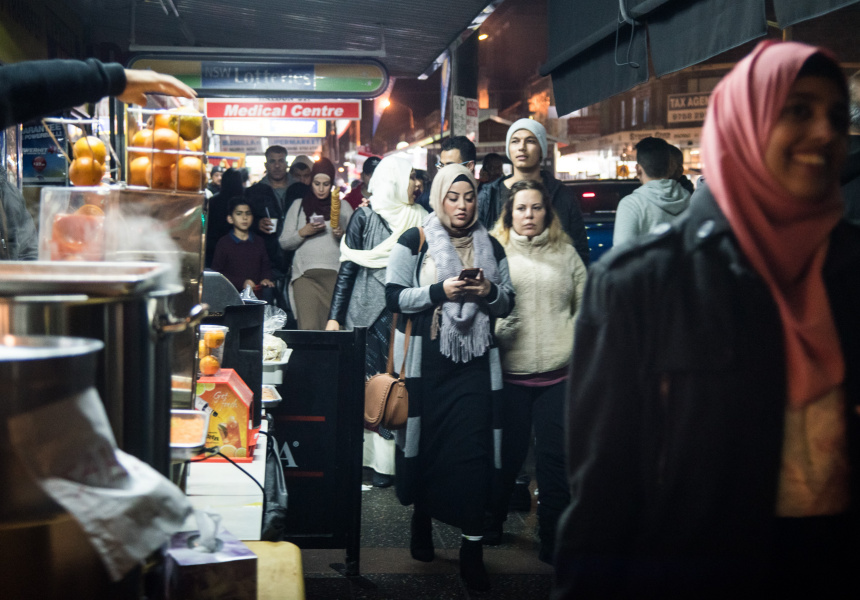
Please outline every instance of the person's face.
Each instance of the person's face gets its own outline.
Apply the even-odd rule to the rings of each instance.
[[[312,183],[313,194],[320,199],[325,199],[330,196],[332,184],[331,178],[325,174],[318,173],[318,174],[314,176]]]
[[[509,150],[513,165],[515,169],[530,170],[538,166],[542,158],[540,144],[537,137],[530,131],[526,129],[522,129],[515,132],[511,137],[509,146]]]
[[[410,174],[408,187],[407,190],[407,201],[409,205],[414,204],[416,197],[416,189],[417,185],[414,169]]]
[[[211,181],[216,185],[220,186],[223,173],[221,172],[217,172],[211,175]]]
[[[414,186],[413,196],[417,198],[421,196],[424,192],[424,182],[422,178],[413,175],[412,179]]]
[[[442,206],[445,213],[450,220],[451,226],[455,229],[459,229],[467,227],[472,221],[476,208],[476,198],[474,190],[470,182],[460,181],[455,183],[450,187],[443,200]]]
[[[310,169],[298,169],[292,174],[295,180],[305,185],[310,185],[311,181],[311,173]]]
[[[474,161],[470,161],[465,164],[459,149],[452,149],[450,150],[443,150],[440,154],[439,162],[443,167],[452,164],[461,164],[471,171],[474,171]]]
[[[264,164],[269,179],[276,181],[281,181],[286,177],[287,167],[286,154],[269,153],[271,154],[266,155],[266,160]]]
[[[253,215],[250,206],[246,204],[240,204],[235,207],[232,213],[228,217],[228,222],[241,232],[247,232],[250,228],[253,221]]]
[[[810,76],[797,79],[792,85],[784,106],[772,130],[764,151],[764,162],[770,173],[790,195],[802,201],[813,202],[821,200],[838,182],[840,172],[847,156],[848,104],[838,85],[827,77]]]
[[[531,238],[540,234],[545,230],[546,212],[542,194],[537,190],[528,189],[518,192],[513,199],[512,208],[512,227],[517,234]]]

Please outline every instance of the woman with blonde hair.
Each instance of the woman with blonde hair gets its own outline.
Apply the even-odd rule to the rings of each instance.
[[[385,157],[376,167],[368,186],[372,199],[371,206],[358,208],[350,221],[341,243],[340,265],[326,329],[335,331],[341,328],[367,327],[365,370],[366,378],[386,370],[393,314],[385,305],[385,285],[386,269],[392,249],[404,232],[421,224],[428,214],[422,207],[415,204],[413,170],[410,162],[400,157]],[[377,433],[366,432],[364,444],[364,466],[374,469],[373,484],[379,488],[391,485],[394,472],[394,439],[391,432],[381,427]]]
[[[541,561],[551,563],[554,549],[555,529],[559,516],[570,501],[564,462],[564,396],[574,338],[574,322],[581,300],[586,278],[586,267],[561,226],[542,183],[534,180],[522,180],[513,184],[499,220],[492,233],[504,246],[517,301],[516,307],[508,316],[496,322],[495,331],[501,353],[504,387],[502,417],[502,461],[501,476],[492,495],[484,535],[484,544],[499,543],[516,477],[525,459],[534,427],[537,486],[540,494],[538,510]]]

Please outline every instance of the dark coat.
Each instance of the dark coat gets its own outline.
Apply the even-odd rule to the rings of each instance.
[[[590,254],[587,236],[579,202],[572,192],[560,181],[545,171],[541,171],[542,182],[547,190],[553,207],[565,232],[571,237],[574,246],[584,263],[588,266],[590,259]],[[478,196],[479,221],[486,227],[488,231],[492,230],[501,215],[504,201],[507,197],[507,189],[504,182],[512,176],[506,176],[498,179],[482,187]]]
[[[845,205],[845,217],[853,223],[860,224],[860,135],[852,135],[849,139],[849,151],[845,167],[841,175],[841,189]]]
[[[698,190],[685,217],[625,248],[614,249],[591,267],[577,326],[570,382],[568,445],[572,501],[560,524],[555,598],[650,598],[755,597],[770,569],[787,392],[782,328],[776,304],[765,282],[749,264],[709,191]],[[845,392],[853,503],[848,519],[856,526],[856,503],[860,496],[860,381],[860,229],[843,221],[833,230],[823,274],[846,362]]]

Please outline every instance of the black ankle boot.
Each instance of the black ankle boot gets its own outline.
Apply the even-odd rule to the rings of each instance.
[[[476,591],[487,591],[491,588],[488,574],[483,562],[483,545],[481,540],[474,541],[463,538],[460,550],[460,566],[461,576],[469,589]]]
[[[430,517],[415,511],[412,515],[410,531],[411,529],[410,549],[413,559],[425,562],[429,562],[433,561],[435,557],[432,536],[432,523]]]

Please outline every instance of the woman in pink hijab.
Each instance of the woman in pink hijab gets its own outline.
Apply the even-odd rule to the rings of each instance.
[[[722,80],[711,96],[701,143],[707,185],[695,193],[686,217],[649,234],[633,247],[614,250],[591,268],[577,327],[570,381],[568,444],[572,503],[560,521],[555,598],[719,598],[796,596],[836,598],[858,590],[849,578],[856,570],[860,489],[860,229],[843,222],[838,177],[847,152],[848,96],[844,76],[831,53],[804,44],[763,42]]]

